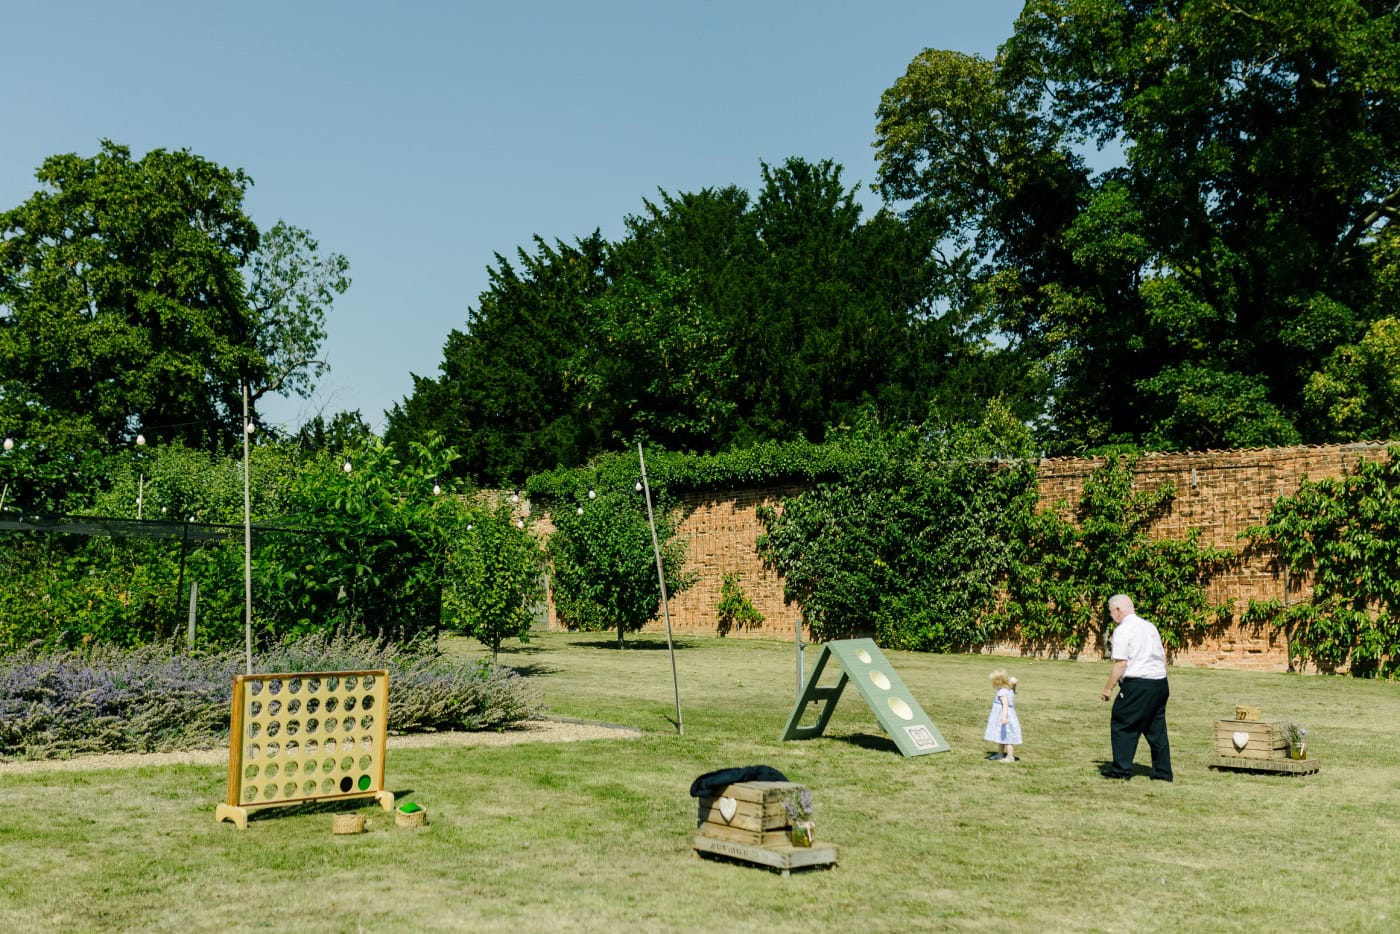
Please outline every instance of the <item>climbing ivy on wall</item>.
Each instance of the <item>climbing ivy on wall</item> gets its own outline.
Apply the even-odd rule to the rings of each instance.
[[[736,573],[728,573],[723,576],[719,601],[716,607],[717,627],[718,633],[722,636],[734,631],[761,626],[766,618],[751,602],[743,590],[740,576]]]
[[[1311,597],[1285,606],[1280,600],[1253,602],[1244,620],[1271,623],[1287,633],[1290,660],[1310,660],[1326,671],[1348,664],[1353,675],[1400,677],[1400,537],[1400,447],[1395,447],[1386,461],[1359,462],[1355,471],[1340,478],[1303,482],[1296,494],[1277,498],[1264,524],[1245,531],[1252,545],[1275,548],[1280,563],[1291,572],[1312,578]]]
[[[940,651],[974,650],[1003,638],[1073,653],[1104,644],[1107,597],[1125,591],[1157,625],[1168,648],[1181,648],[1213,624],[1228,620],[1229,606],[1209,603],[1205,585],[1234,559],[1232,551],[1203,545],[1194,529],[1182,541],[1149,537],[1152,524],[1169,510],[1176,493],[1171,483],[1134,492],[1132,456],[1113,455],[1088,479],[1079,502],[1037,511],[1036,452],[1025,428],[1005,408],[993,403],[978,425],[926,424],[892,432],[866,422],[834,434],[827,446],[796,444],[701,458],[660,451],[646,455],[652,489],[667,514],[679,491],[805,481],[810,488],[758,513],[766,529],[756,544],[762,557],[783,576],[785,597],[798,604],[818,640],[872,635],[883,647]],[[570,526],[572,505],[588,488],[627,489],[639,474],[635,455],[606,455],[583,468],[532,476],[527,488]],[[717,611],[722,630],[738,599],[731,591]]]
[[[994,638],[994,608],[1002,579],[1012,566],[1015,543],[1006,532],[1010,518],[1033,509],[1035,498],[1034,468],[1027,431],[1002,407],[992,406],[982,424],[974,426],[925,425],[899,432],[858,434],[849,441],[864,451],[855,471],[785,500],[780,509],[759,510],[767,531],[758,540],[759,553],[784,576],[785,597],[800,604],[816,638],[831,639],[870,634],[884,647],[944,651],[976,648]]]
[[[1007,598],[998,612],[1004,629],[1017,631],[1021,641],[1043,648],[1061,647],[1075,655],[1091,643],[1107,649],[1106,599],[1116,593],[1129,593],[1141,613],[1154,621],[1168,650],[1182,648],[1212,623],[1227,620],[1230,606],[1209,604],[1204,584],[1232,560],[1232,551],[1203,545],[1195,528],[1183,540],[1153,539],[1148,534],[1153,522],[1168,511],[1176,493],[1171,482],[1137,492],[1132,491],[1134,457],[1113,455],[1087,479],[1072,521],[1062,516],[1068,505],[1014,517],[1020,524],[1011,532],[1019,544],[1015,565],[1007,580]]]

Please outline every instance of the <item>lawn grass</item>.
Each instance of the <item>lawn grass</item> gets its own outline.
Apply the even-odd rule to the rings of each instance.
[[[694,931],[995,929],[1013,925],[1035,930],[1391,930],[1400,918],[1400,685],[1391,682],[1174,668],[1169,715],[1176,783],[1110,782],[1097,776],[1108,746],[1104,664],[888,652],[891,662],[953,748],[946,753],[903,759],[853,689],[846,692],[823,738],[779,743],[797,682],[791,643],[690,637],[676,643],[684,735],[677,735],[670,665],[664,639],[634,636],[619,654],[608,635],[545,634],[502,650],[501,661],[531,676],[554,715],[638,726],[642,738],[496,747],[428,747],[391,753],[388,786],[428,809],[430,827],[404,831],[371,804],[354,808],[372,820],[366,835],[333,837],[326,807],[260,813],[244,832],[212,818],[224,791],[224,768],[185,766],[0,774],[0,925],[13,930],[562,931]],[[818,838],[839,846],[840,868],[790,875],[693,856],[690,844],[696,809],[687,792],[693,777],[712,768],[769,764],[816,791]],[[1210,770],[1214,721],[1231,716],[1236,703],[1259,705],[1267,718],[1304,722],[1321,772],[1301,777]],[[988,672],[1001,664],[1021,678],[1017,702],[1027,738],[1018,764],[988,763],[981,731],[992,696]],[[448,650],[475,658],[481,646],[462,640]]]

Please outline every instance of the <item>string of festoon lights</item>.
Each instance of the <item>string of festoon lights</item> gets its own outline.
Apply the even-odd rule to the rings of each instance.
[[[138,449],[137,459],[138,471],[138,487],[135,501],[136,511],[136,517],[138,521],[143,520],[144,494],[144,466],[141,453]],[[6,436],[0,446],[0,451],[5,455],[11,455],[19,444],[13,436]],[[9,483],[7,479],[0,489],[0,512],[3,512],[5,503],[8,498]],[[134,440],[135,447],[139,449],[146,447],[146,439],[143,433],[138,433]],[[165,513],[167,509],[163,507],[161,511]]]
[[[7,455],[14,450],[15,442],[13,438],[7,436],[3,442],[3,452]],[[3,491],[0,491],[0,514],[3,514],[4,504],[8,495],[8,479],[3,486]]]

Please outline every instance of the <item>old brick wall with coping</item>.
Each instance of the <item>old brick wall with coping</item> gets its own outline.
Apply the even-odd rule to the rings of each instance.
[[[1202,543],[1241,552],[1245,543],[1239,536],[1246,528],[1263,523],[1275,498],[1295,492],[1304,479],[1336,478],[1355,469],[1359,461],[1385,459],[1387,443],[1373,443],[1143,455],[1135,463],[1133,489],[1149,490],[1171,482],[1177,491],[1169,511],[1152,526],[1153,537],[1183,539],[1190,528],[1200,529]],[[754,546],[763,529],[756,512],[761,505],[774,506],[803,487],[791,486],[683,495],[678,533],[687,543],[687,569],[698,577],[694,585],[668,601],[673,633],[717,635],[719,625],[716,608],[724,575],[736,574],[745,596],[764,617],[762,625],[728,633],[735,638],[793,639],[801,618],[797,606],[784,601],[782,578],[760,561]],[[1284,575],[1269,553],[1244,554],[1236,565],[1214,578],[1207,592],[1211,601],[1232,604],[1235,621],[1174,655],[1174,665],[1282,672],[1288,665],[1283,636],[1267,625],[1244,626],[1237,622],[1251,600],[1284,598]],[[1068,517],[1078,502],[1089,475],[1105,463],[1104,458],[1056,458],[1042,460],[1037,467],[1041,508],[1060,508]],[[1290,581],[1289,600],[1305,598],[1308,584],[1295,574]],[[1013,642],[994,645],[987,651],[997,655],[1021,655],[1024,649]],[[544,623],[547,629],[560,628],[551,600]],[[536,528],[543,536],[553,529],[546,516],[540,516]],[[644,627],[647,632],[665,631],[660,617]],[[1100,660],[1097,650],[1081,654],[1084,660]],[[1150,618],[1150,606],[1138,609]]]

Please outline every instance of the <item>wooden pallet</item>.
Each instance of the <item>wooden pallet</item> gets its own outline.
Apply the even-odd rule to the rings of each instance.
[[[1311,774],[1319,771],[1321,765],[1314,759],[1297,760],[1285,758],[1264,759],[1233,756],[1217,756],[1209,767],[1213,768],[1291,774]]]
[[[693,837],[693,845],[697,856],[721,857],[768,867],[777,870],[786,878],[792,869],[834,867],[837,862],[837,849],[831,845],[816,844],[811,847],[795,847],[788,845],[755,846],[720,839],[697,832]]]

